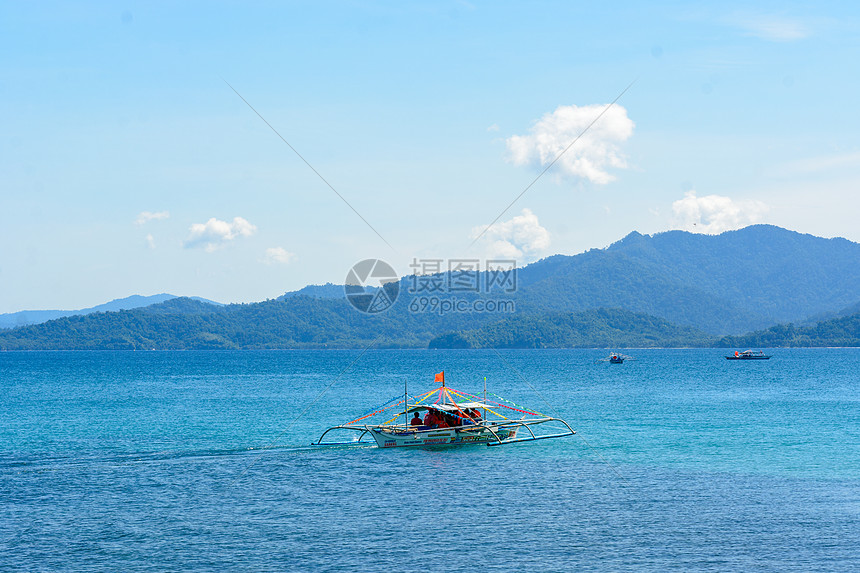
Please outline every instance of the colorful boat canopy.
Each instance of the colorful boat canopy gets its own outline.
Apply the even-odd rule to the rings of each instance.
[[[466,409],[481,409],[494,407],[487,404],[471,401],[473,402],[463,402],[455,404],[445,404],[439,403],[423,404],[410,407],[408,411],[409,413],[431,409],[447,412],[455,412]]]

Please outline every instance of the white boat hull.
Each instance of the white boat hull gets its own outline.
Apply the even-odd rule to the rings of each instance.
[[[464,428],[449,428],[425,430],[410,430],[406,431],[375,428],[368,429],[380,448],[405,447],[422,447],[475,444],[483,444],[502,441],[515,438],[518,428],[496,427],[491,430],[485,427],[468,427]]]

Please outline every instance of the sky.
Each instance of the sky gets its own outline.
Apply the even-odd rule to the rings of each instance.
[[[0,311],[83,308],[134,294],[173,293],[230,303],[266,300],[308,284],[343,283],[351,266],[362,259],[382,258],[404,276],[416,261],[509,258],[521,266],[546,256],[606,247],[633,231],[650,234],[676,229],[712,234],[762,222],[809,234],[860,241],[860,115],[854,107],[860,99],[860,8],[849,2],[794,3],[574,2],[146,2],[137,3],[4,2],[0,11]]]

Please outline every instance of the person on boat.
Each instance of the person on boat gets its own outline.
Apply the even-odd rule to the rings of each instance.
[[[463,411],[458,412],[458,416],[460,420],[460,424],[465,426],[466,425],[474,425],[474,421],[468,409]]]
[[[447,423],[446,416],[442,415],[437,418],[436,423],[436,427],[439,428],[447,428],[451,425]]]
[[[437,422],[435,414],[433,410],[428,408],[424,418],[424,426],[431,428],[435,427]]]
[[[482,418],[481,419],[481,414],[479,410],[477,409],[472,409],[471,411],[471,415],[474,421],[476,422],[480,422]]]
[[[410,425],[413,426],[419,426],[424,425],[424,423],[420,416],[419,412],[417,410],[414,414],[414,416],[411,420]]]
[[[739,352],[737,351],[734,352],[735,357],[739,357]]]

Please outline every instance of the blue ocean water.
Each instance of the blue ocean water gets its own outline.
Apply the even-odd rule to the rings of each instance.
[[[775,350],[769,362],[724,361],[721,350],[630,350],[636,359],[617,366],[595,361],[608,353],[586,350],[463,351],[392,350],[348,351],[132,352],[41,352],[0,354],[0,570],[151,571],[184,570],[335,571],[441,570],[450,571],[739,571],[860,571],[860,349]],[[348,421],[402,392],[406,380],[412,393],[433,388],[433,374],[444,369],[450,387],[479,392],[486,375],[490,390],[516,402],[566,418],[579,434],[569,438],[491,448],[484,446],[442,449],[321,448],[308,446],[329,425]]]

